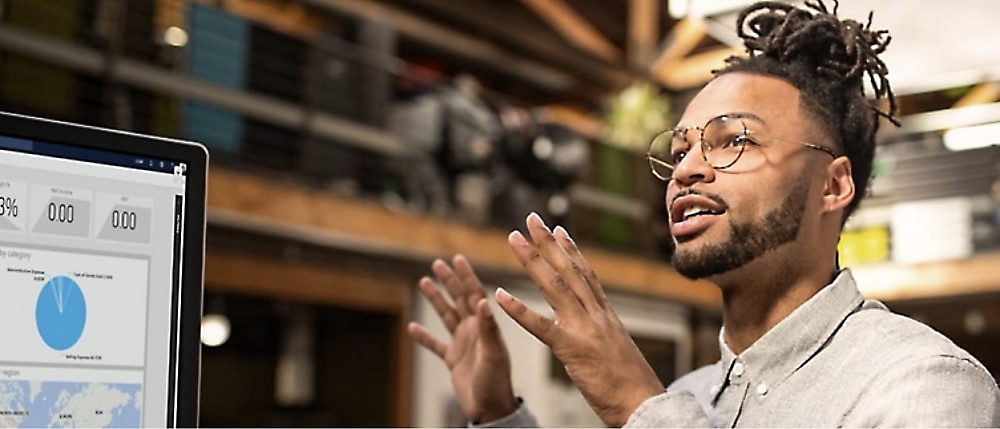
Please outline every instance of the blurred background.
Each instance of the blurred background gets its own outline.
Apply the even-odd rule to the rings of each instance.
[[[718,358],[719,293],[710,283],[685,281],[670,268],[663,183],[653,178],[643,157],[650,136],[673,125],[690,98],[741,45],[734,32],[735,11],[751,2],[735,0],[0,0],[0,110],[198,141],[211,149],[206,270],[201,424],[210,427],[401,426],[464,427],[444,365],[406,337],[405,324],[415,319],[446,336],[433,311],[414,291],[433,259],[465,253],[491,289],[501,284],[539,311],[548,308],[505,244],[507,235],[531,210],[568,229],[603,280],[613,304],[664,382]],[[875,10],[873,27],[890,29],[893,39],[885,58],[901,109],[901,127],[882,126],[871,194],[845,228],[840,247],[841,265],[852,267],[865,295],[934,327],[974,354],[996,375],[1000,367],[1000,148],[1000,29],[992,21],[1000,12],[995,0],[842,0],[840,15],[863,21]],[[547,426],[601,426],[548,349],[503,317],[499,317],[514,358],[515,386]]]

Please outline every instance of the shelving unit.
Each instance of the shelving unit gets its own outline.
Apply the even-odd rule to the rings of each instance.
[[[463,253],[478,266],[501,277],[524,276],[523,269],[507,245],[506,232],[457,224],[425,215],[391,210],[374,203],[334,197],[317,191],[256,178],[247,174],[216,168],[210,172],[209,205],[209,222],[267,232],[330,247],[426,263],[436,258],[446,258],[457,253]],[[682,277],[665,263],[624,256],[599,249],[583,247],[582,251],[607,287],[625,292],[660,298],[706,308],[717,307],[722,297],[715,286],[703,281],[693,282]]]

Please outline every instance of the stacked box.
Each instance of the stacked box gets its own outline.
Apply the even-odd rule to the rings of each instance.
[[[188,73],[193,76],[219,85],[234,88],[244,88],[246,84],[246,71],[249,43],[249,24],[244,20],[214,8],[192,3],[189,16],[190,27],[188,49]],[[184,138],[200,142],[217,151],[235,153],[240,151],[243,143],[244,121],[241,115],[230,110],[195,101],[187,101],[185,105],[182,132]]]

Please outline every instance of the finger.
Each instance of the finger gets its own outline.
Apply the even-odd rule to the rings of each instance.
[[[453,259],[453,264],[454,270],[461,283],[465,288],[470,309],[475,309],[479,302],[486,297],[483,286],[481,282],[468,261],[463,255],[456,255]]]
[[[455,329],[460,321],[459,316],[454,307],[446,301],[440,293],[432,280],[428,277],[423,277],[419,283],[419,287],[422,293],[427,299],[437,313],[447,329],[449,333],[454,333]]]
[[[527,227],[532,239],[543,258],[555,273],[562,278],[572,291],[576,299],[574,304],[581,305],[590,313],[597,311],[599,307],[579,265],[569,257],[567,253],[559,244],[549,229],[537,213],[531,213],[526,221]]]
[[[555,312],[557,317],[579,317],[584,315],[584,310],[579,300],[567,281],[556,273],[544,259],[534,245],[528,242],[520,232],[514,231],[508,237],[509,244],[518,259],[535,282],[545,299]]]
[[[542,342],[552,348],[554,342],[558,341],[560,329],[553,321],[529,309],[520,301],[515,298],[502,288],[498,288],[495,296],[500,307],[518,324]]]
[[[575,242],[569,235],[567,231],[561,226],[557,226],[553,233],[560,245],[581,270],[584,278],[591,291],[594,298],[599,306],[606,309],[609,304],[608,300],[595,272],[583,256]]]
[[[498,347],[503,348],[503,338],[488,302],[484,297],[477,303],[475,307],[478,319],[480,337],[484,339],[483,346],[495,349]]]
[[[409,335],[420,344],[442,359],[444,359],[447,349],[447,344],[434,337],[421,325],[415,322],[410,322],[407,328]]]
[[[444,285],[450,296],[460,319],[464,318],[472,314],[470,305],[468,301],[465,297],[467,293],[464,287],[462,287],[461,282],[452,269],[444,261],[437,259],[432,264],[432,270],[435,274],[438,280]]]

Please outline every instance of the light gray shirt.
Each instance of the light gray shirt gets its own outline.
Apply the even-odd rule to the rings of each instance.
[[[626,427],[866,427],[896,426],[913,427],[1000,427],[1000,392],[994,379],[976,359],[936,331],[914,320],[891,313],[881,302],[863,299],[849,271],[844,270],[828,285],[740,354],[734,354],[720,337],[721,360],[681,377],[667,388],[667,392],[645,401],[629,418]],[[488,426],[536,426],[537,422],[525,405],[513,414]]]

